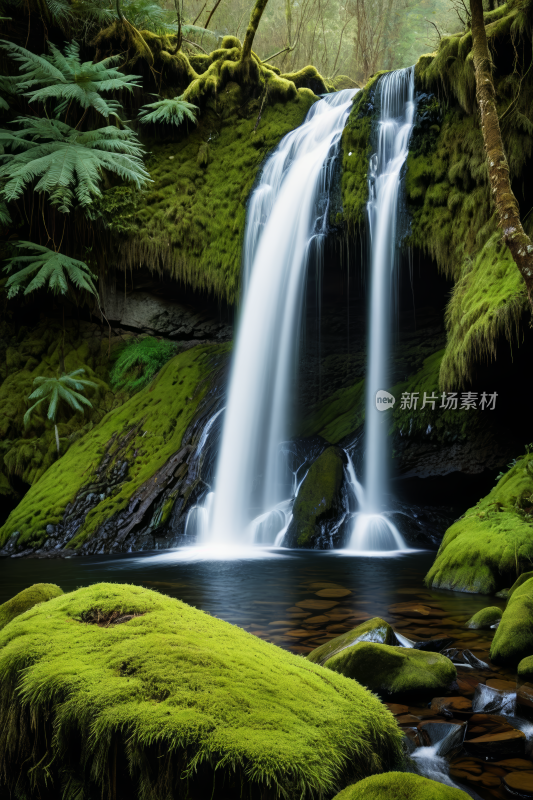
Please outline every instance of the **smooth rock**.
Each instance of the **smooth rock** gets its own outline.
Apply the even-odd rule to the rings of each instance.
[[[311,662],[327,666],[327,661],[343,651],[354,646],[359,642],[375,642],[383,644],[391,644],[395,642],[395,636],[392,627],[378,616],[365,622],[353,629],[331,640],[327,643],[317,648],[309,654],[308,658]]]
[[[526,737],[522,731],[514,730],[497,733],[489,733],[464,741],[464,749],[471,754],[490,761],[500,760],[506,757],[523,757],[525,750]]]
[[[503,613],[499,607],[493,606],[481,610],[472,616],[470,620],[466,623],[466,627],[472,629],[488,629],[495,623],[500,621]]]
[[[533,774],[527,774],[523,772],[511,772],[503,778],[503,784],[510,792],[511,796],[523,798],[533,798]]]

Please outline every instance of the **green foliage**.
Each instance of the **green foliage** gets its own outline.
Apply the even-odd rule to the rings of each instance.
[[[111,385],[113,389],[123,389],[131,393],[136,392],[146,386],[165,364],[176,354],[177,348],[173,342],[159,340],[153,337],[149,337],[138,340],[132,340],[120,352],[110,374]]]
[[[50,101],[54,102],[55,115],[63,114],[72,102],[76,102],[85,110],[92,108],[107,119],[110,115],[117,117],[122,107],[117,100],[105,100],[100,94],[127,90],[130,94],[136,88],[140,88],[139,77],[122,73],[112,67],[122,61],[122,56],[116,56],[94,63],[90,61],[82,63],[80,59],[80,46],[75,40],[67,44],[63,54],[53,43],[48,42],[50,55],[38,55],[12,42],[1,41],[0,46],[9,53],[14,61],[18,62],[20,75],[15,81],[18,89],[24,92],[30,103],[39,102],[46,104]]]
[[[527,454],[518,460],[486,497],[482,499],[447,530],[440,547],[436,559],[425,580],[427,584],[439,588],[483,594],[492,594],[512,584],[514,579],[529,568],[533,560],[533,519],[530,510],[533,505],[533,454]]]
[[[6,602],[0,605],[0,630],[4,628],[14,618],[32,608],[38,604],[50,600],[63,594],[63,590],[55,584],[44,584],[35,584],[28,588],[21,591],[17,595]]]
[[[34,379],[33,383],[37,388],[29,395],[28,399],[36,401],[27,411],[24,417],[24,426],[28,425],[35,408],[44,402],[49,402],[47,418],[55,423],[60,402],[63,401],[75,411],[84,411],[83,406],[93,407],[91,403],[82,393],[87,387],[96,388],[97,383],[78,377],[86,372],[81,368],[55,378],[39,376]]]
[[[29,242],[19,242],[15,245],[21,250],[31,251],[31,255],[17,255],[7,260],[8,264],[4,269],[8,274],[17,269],[16,273],[10,276],[5,284],[8,299],[16,296],[25,283],[33,276],[24,290],[24,296],[45,286],[55,294],[67,294],[69,279],[78,289],[82,289],[92,294],[98,299],[98,295],[93,281],[97,279],[85,263],[53,251],[48,248]]]
[[[185,119],[196,122],[196,115],[198,107],[184,100],[180,96],[172,99],[165,99],[143,106],[138,116],[138,120],[143,124],[156,123],[160,123],[169,124],[177,126],[181,125]]]
[[[108,796],[110,763],[129,773],[135,798],[163,800],[169,796],[205,796],[205,786],[223,786],[228,796],[245,798],[326,797],[346,783],[402,763],[401,732],[387,707],[361,686],[180,601],[137,586],[98,584],[58,597],[17,617],[0,634],[0,714],[11,721],[0,732],[1,776],[8,776],[8,791],[21,774],[20,788],[35,795],[42,787],[56,787],[61,769],[88,783],[93,795]],[[48,771],[36,768],[46,754]]]
[[[64,213],[70,212],[75,198],[82,207],[90,205],[94,197],[102,195],[99,186],[103,169],[126,181],[130,181],[140,188],[145,186],[150,178],[142,163],[143,149],[133,131],[110,126],[82,132],[58,120],[25,117],[16,119],[13,124],[20,126],[13,133],[0,129],[0,144],[13,152],[1,154],[0,178],[5,182],[0,195],[7,202],[19,199],[26,187],[34,184],[34,192],[47,194],[52,204]]]

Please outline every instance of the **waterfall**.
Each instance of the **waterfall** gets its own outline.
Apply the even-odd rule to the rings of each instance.
[[[309,256],[323,243],[328,227],[329,191],[339,140],[351,106],[354,90],[346,90],[326,96],[313,105],[299,128],[285,136],[266,163],[249,203],[243,255],[243,275],[244,291],[213,493],[202,526],[204,543],[219,544],[274,543],[276,537],[287,525],[292,477],[287,475],[279,447],[288,434],[288,399],[299,336],[306,273]]]
[[[388,487],[388,440],[389,413],[378,410],[375,393],[389,386],[389,363],[394,311],[393,298],[399,249],[398,238],[399,191],[401,179],[401,172],[407,158],[409,141],[414,121],[415,110],[414,91],[414,67],[385,74],[379,81],[377,90],[380,113],[377,135],[377,151],[370,157],[369,176],[369,200],[367,204],[371,247],[371,276],[369,314],[368,360],[366,382],[364,496],[361,512],[355,516],[348,549],[360,551],[382,551],[404,549],[405,543],[393,524],[383,514],[385,497]]]

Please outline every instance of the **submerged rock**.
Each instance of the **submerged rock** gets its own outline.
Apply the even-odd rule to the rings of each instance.
[[[311,652],[306,658],[310,661],[322,665],[324,665],[328,660],[342,651],[353,646],[359,642],[365,641],[391,645],[396,645],[396,639],[395,634],[392,628],[387,622],[380,618],[376,617],[368,620],[350,631],[339,636],[322,645]]]
[[[466,627],[473,629],[487,629],[496,623],[501,619],[503,613],[500,608],[493,606],[481,610],[472,616],[470,620],[466,623]]]
[[[300,488],[293,507],[293,517],[284,539],[284,546],[313,547],[321,533],[321,523],[337,516],[341,508],[341,489],[343,481],[346,456],[343,450],[338,447],[328,447],[312,464]]]
[[[39,583],[32,586],[20,592],[12,598],[0,606],[0,630],[19,615],[39,604],[47,601],[64,594],[63,590],[58,586],[54,584]]]
[[[218,787],[224,786],[224,796],[274,800],[281,790],[285,796],[330,796],[341,781],[355,780],[355,776],[390,769],[401,757],[401,734],[391,714],[368,690],[182,602],[141,587],[103,583],[58,597],[11,622],[0,634],[0,673],[3,677],[0,692],[24,724],[13,726],[8,742],[0,738],[0,757],[5,767],[0,778],[0,789],[32,796],[46,784],[46,792],[58,791],[64,774],[83,785],[91,796],[107,795],[111,763],[119,785],[129,787],[128,797],[138,800],[142,788],[155,800],[171,796],[212,797],[215,772]],[[21,686],[32,698],[33,737],[31,750],[26,747],[26,728],[31,714],[20,693]],[[50,771],[46,774],[34,768],[46,756]],[[76,747],[65,746],[75,733]],[[29,786],[28,772],[37,786]]]
[[[353,646],[346,648],[327,660],[325,664],[327,668],[354,679],[371,690],[384,697],[410,695],[425,696],[446,691],[457,677],[456,668],[449,659],[440,654],[368,642],[360,642]]]
[[[532,577],[515,590],[509,600],[493,639],[490,652],[491,660],[497,664],[517,664],[528,656],[533,656],[533,579]]]
[[[334,800],[393,800],[393,798],[413,800],[468,800],[469,795],[458,788],[445,785],[413,773],[391,772],[385,774],[372,776],[344,789]]]

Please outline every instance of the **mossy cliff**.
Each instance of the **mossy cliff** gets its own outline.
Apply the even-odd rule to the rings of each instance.
[[[482,499],[447,530],[434,563],[426,578],[426,583],[432,587],[459,591],[492,594],[512,584],[518,575],[530,569],[533,559],[533,453],[529,453],[517,460],[487,496]]]
[[[99,583],[52,600],[17,617],[0,632],[0,702],[5,723],[0,734],[0,780],[6,789],[19,796],[57,797],[61,786],[65,797],[93,794],[105,798],[150,798],[161,800],[170,796],[191,800],[209,797],[273,800],[277,798],[330,796],[352,781],[402,765],[401,733],[388,709],[359,684],[297,657],[238,628],[178,601],[139,587]]]
[[[188,458],[193,448],[182,443],[184,435],[191,425],[203,399],[211,388],[214,375],[227,358],[228,345],[200,345],[178,355],[166,364],[149,385],[118,408],[110,412],[83,437],[74,442],[66,454],[54,463],[27,493],[0,530],[0,547],[12,539],[18,550],[40,549],[51,535],[55,538],[54,547],[85,548],[83,552],[91,552],[91,539],[99,531],[103,536],[98,548],[128,549],[131,545],[129,538],[140,524],[151,530],[160,527],[163,508],[172,509],[177,499],[180,479],[186,476]]]

